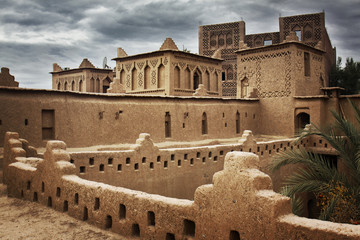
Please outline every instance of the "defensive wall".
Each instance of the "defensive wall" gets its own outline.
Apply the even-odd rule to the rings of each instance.
[[[332,118],[329,110],[333,109],[353,118],[351,107],[345,97],[336,97],[328,95],[257,99],[232,99],[201,97],[138,96],[119,94],[80,93],[67,91],[42,90],[0,87],[0,136],[4,136],[6,131],[19,132],[23,138],[27,139],[36,147],[45,146],[47,140],[57,139],[67,142],[69,147],[79,147],[127,143],[133,143],[142,132],[150,133],[154,142],[175,141],[196,141],[210,139],[224,139],[241,137],[241,133],[246,129],[251,129],[254,134],[293,136],[297,127],[298,114],[307,113],[312,123],[323,125],[331,122]],[[360,105],[360,95],[349,96],[356,104]],[[3,146],[3,138],[0,138],[0,146]]]
[[[333,223],[298,217],[291,214],[290,199],[272,191],[271,178],[259,170],[261,161],[254,153],[240,152],[235,151],[227,153],[223,162],[223,168],[214,174],[210,183],[198,187],[195,191],[193,200],[172,198],[84,179],[80,172],[80,166],[75,165],[78,160],[71,159],[80,156],[75,154],[71,155],[67,152],[65,143],[60,141],[49,141],[43,158],[31,157],[36,155],[24,140],[19,139],[19,134],[8,132],[5,138],[4,163],[9,165],[4,171],[9,196],[25,199],[43,204],[99,227],[111,230],[124,236],[145,239],[302,239],[359,239],[360,231],[358,227],[354,225]],[[139,158],[129,164],[131,169],[148,152],[155,150],[147,134],[142,134],[134,147],[131,151],[139,151]],[[244,141],[238,145],[247,151],[253,142],[251,135],[245,133]],[[161,153],[155,152],[161,156],[169,155],[182,156],[185,152],[178,152],[173,149]],[[273,144],[266,144],[262,146],[269,152],[272,147],[276,152],[282,143]],[[262,153],[262,147],[258,150],[255,145],[255,151]],[[214,157],[217,153],[215,149],[211,149]],[[84,156],[84,160],[89,161],[88,155]],[[210,153],[208,149],[201,153]],[[108,159],[108,154],[103,156]]]
[[[240,137],[243,130],[250,129],[256,134],[259,125],[258,118],[259,111],[257,99],[238,100],[230,99],[199,97],[172,97],[150,96],[136,96],[120,94],[107,94],[83,93],[64,91],[9,88],[0,88],[0,100],[1,104],[0,119],[0,136],[4,136],[6,131],[14,131],[19,133],[36,147],[45,146],[47,140],[61,140],[67,142],[69,147],[78,147],[124,143],[133,143],[142,132],[150,133],[154,142],[175,141],[195,141],[209,139],[220,139]],[[0,146],[3,146],[3,139],[1,139]]]

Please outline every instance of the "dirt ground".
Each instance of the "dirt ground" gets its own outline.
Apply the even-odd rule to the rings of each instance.
[[[119,239],[123,240],[127,239],[109,231],[102,230],[86,223],[73,218],[65,214],[61,213],[42,205],[35,203],[14,198],[8,198],[6,194],[6,186],[0,183],[0,239],[5,240],[12,240],[23,239],[30,240],[49,239],[56,240],[75,239],[80,240],[84,239],[88,240],[93,239],[107,239],[112,240]]]

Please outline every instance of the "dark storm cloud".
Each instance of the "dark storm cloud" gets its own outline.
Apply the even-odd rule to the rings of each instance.
[[[351,56],[360,62],[360,31],[360,4],[359,0],[338,1],[316,0],[266,0],[250,1],[226,0],[222,1],[208,0],[187,1],[183,0],[154,1],[148,0],[143,1],[91,0],[67,0],[63,1],[53,0],[28,0],[24,1],[10,0],[0,0],[0,66],[8,66],[22,87],[51,88],[51,75],[47,74],[52,70],[52,63],[57,62],[63,67],[78,67],[83,58],[88,58],[97,66],[101,66],[103,57],[112,58],[116,56],[116,47],[123,47],[128,54],[135,54],[159,49],[162,43],[166,37],[172,37],[180,49],[184,46],[193,52],[197,52],[198,37],[197,32],[200,25],[238,21],[242,19],[246,22],[246,34],[279,31],[278,17],[325,11],[326,26],[332,42],[337,48],[337,54],[345,58]],[[112,67],[114,62],[108,62]]]
[[[112,14],[106,17],[111,17],[112,21],[103,20],[103,16],[101,14],[91,19],[91,27],[97,32],[102,34],[104,38],[108,39],[125,40],[151,40],[158,39],[159,35],[169,34],[169,36],[176,37],[186,34],[189,29],[193,29],[197,27],[197,9],[186,9],[186,5],[178,1],[167,1],[165,2],[159,2],[144,4],[132,9],[126,9],[122,6],[118,6]]]

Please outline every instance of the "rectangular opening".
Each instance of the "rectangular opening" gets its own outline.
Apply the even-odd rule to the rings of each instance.
[[[264,40],[264,46],[272,45],[272,40]]]
[[[43,193],[45,190],[45,186],[44,182],[42,182],[41,187],[41,192]]]
[[[80,173],[85,173],[85,166],[80,166]]]
[[[98,210],[100,206],[100,199],[99,198],[95,198],[94,210]]]
[[[134,165],[134,169],[137,170],[139,169],[139,167],[138,163],[135,163]]]
[[[184,160],[187,160],[188,156],[188,154],[184,154]]]
[[[69,201],[65,200],[63,206],[63,212],[67,212],[68,210],[68,202]]]
[[[120,221],[121,219],[125,219],[126,217],[126,206],[124,204],[120,204],[119,207],[119,217]]]
[[[92,157],[90,158],[89,159],[89,165],[94,165],[94,158]]]
[[[60,197],[61,193],[61,191],[60,187],[57,187],[56,194],[57,197]]]
[[[172,233],[166,233],[166,240],[175,240],[175,235]]]
[[[191,221],[192,220],[185,219],[184,222],[184,235],[188,236],[195,237],[195,222]]]
[[[164,161],[164,168],[167,168],[168,166],[168,161]]]
[[[106,216],[105,224],[105,228],[107,229],[111,229],[112,227],[112,217],[109,215]]]
[[[118,164],[117,167],[117,171],[122,171],[122,164]]]
[[[153,169],[154,167],[154,163],[152,162],[150,162],[150,169]]]
[[[36,202],[38,201],[38,197],[37,192],[34,192],[33,197],[33,201]]]
[[[157,162],[160,162],[161,161],[161,157],[159,156],[157,156]]]
[[[178,160],[178,166],[181,166],[181,160]]]
[[[47,205],[48,207],[52,207],[52,199],[49,195]]]
[[[84,207],[83,212],[83,221],[84,221],[88,220],[88,211],[87,207]]]
[[[140,237],[140,229],[139,224],[135,223],[132,225],[132,236],[139,237]]]
[[[310,76],[310,54],[308,52],[304,52],[304,64],[305,76]]]
[[[99,171],[102,172],[104,171],[104,164],[100,164],[99,167]]]
[[[42,110],[42,139],[44,140],[48,140],[55,139],[55,121],[54,110]]]
[[[130,158],[128,158],[130,157],[126,158],[126,164],[130,164]]]
[[[171,160],[173,161],[175,158],[175,154],[171,154]]]
[[[74,204],[77,205],[78,205],[79,201],[79,194],[77,193],[75,193],[74,198]]]
[[[27,190],[30,190],[31,186],[31,182],[29,181],[27,181]]]
[[[155,213],[152,211],[148,211],[148,225],[151,226],[155,226]]]
[[[113,163],[113,158],[109,157],[111,158],[108,158],[108,165],[112,165]]]

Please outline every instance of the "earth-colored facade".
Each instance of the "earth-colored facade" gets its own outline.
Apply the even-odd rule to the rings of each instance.
[[[52,89],[67,91],[85,92],[106,93],[114,77],[114,73],[112,69],[103,69],[97,68],[85,57],[78,68],[71,69],[67,68],[62,69],[57,63],[53,63],[52,82]]]
[[[62,69],[55,63],[53,73],[53,90],[0,87],[0,137],[0,146],[4,147],[3,172],[9,195],[43,204],[99,227],[113,231],[127,237],[148,239],[359,239],[360,231],[357,226],[326,222],[294,216],[291,212],[289,199],[273,191],[278,191],[283,177],[290,173],[291,168],[272,174],[266,168],[275,153],[301,147],[332,155],[337,154],[323,139],[309,138],[300,143],[294,141],[294,134],[311,122],[321,126],[333,122],[329,109],[343,113],[350,119],[354,119],[348,99],[359,105],[360,95],[343,97],[339,93],[340,89],[328,87],[329,68],[335,55],[324,26],[324,13],[280,18],[280,33],[245,35],[245,22],[204,26],[199,28],[199,42],[205,44],[198,55],[179,51],[171,38],[166,39],[158,51],[130,56],[120,47],[117,52],[115,73],[110,69],[97,69],[86,59],[75,69]],[[253,136],[259,137],[268,135],[277,136],[278,140],[260,141]],[[47,147],[44,154],[38,153],[37,148]]]

